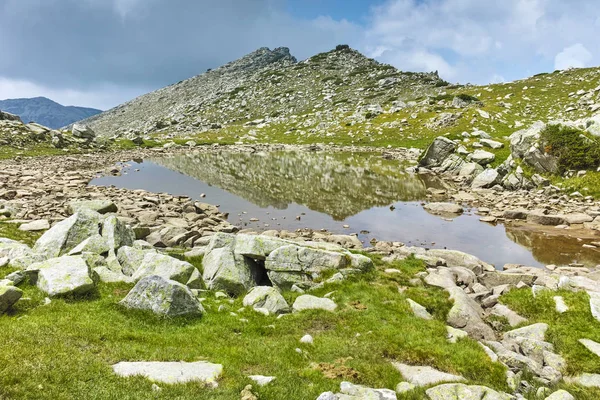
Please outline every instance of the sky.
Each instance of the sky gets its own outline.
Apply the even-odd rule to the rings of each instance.
[[[0,99],[45,96],[66,105],[75,105],[108,109],[140,95],[193,76],[238,58],[261,47],[287,47],[300,60],[333,48],[338,44],[347,44],[368,56],[406,71],[436,71],[449,82],[482,84],[510,81],[557,69],[600,65],[600,4],[595,0],[242,0],[0,0]]]

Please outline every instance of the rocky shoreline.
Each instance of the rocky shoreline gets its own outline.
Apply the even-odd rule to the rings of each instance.
[[[185,196],[173,196],[168,194],[87,185],[94,177],[119,174],[127,161],[188,152],[190,147],[168,145],[164,148],[146,149],[38,158],[18,158],[0,161],[0,216],[28,224],[25,229],[48,226],[69,216],[69,203],[79,200],[109,200],[116,204],[120,218],[134,228],[140,239],[147,239],[150,243],[159,247],[181,247],[193,248],[197,239],[210,236],[217,232],[235,232],[241,229],[228,222],[227,217],[216,207]],[[446,182],[445,189],[428,189],[427,197],[431,203],[423,203],[426,211],[453,219],[462,212],[462,206],[471,208],[487,223],[503,223],[508,226],[583,239],[588,248],[600,248],[595,243],[600,242],[600,202],[592,199],[564,194],[559,188],[550,186],[537,190],[523,190],[511,191],[498,186],[490,189],[472,189],[468,180],[448,174],[438,173],[419,167],[409,167],[408,171],[423,174],[434,173]],[[373,148],[336,146],[248,145],[218,146],[195,146],[192,151],[205,152],[222,151],[241,152],[277,151],[374,152]],[[293,232],[264,229],[265,234],[290,239],[323,240],[354,248],[361,248],[377,242],[377,237],[370,243],[362,243],[353,235],[340,235],[308,229]],[[397,160],[401,163],[416,163],[419,153],[417,149],[382,149],[377,152],[384,158]],[[244,233],[261,233],[245,229]]]

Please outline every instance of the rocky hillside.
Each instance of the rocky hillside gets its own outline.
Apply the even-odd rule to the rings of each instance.
[[[0,158],[12,158],[18,155],[33,155],[54,154],[66,151],[78,152],[84,149],[98,149],[107,147],[106,141],[101,138],[97,138],[93,131],[84,126],[76,124],[71,131],[65,132],[54,130],[36,123],[32,123],[24,124],[18,116],[7,112],[0,111]]]
[[[0,110],[8,112],[19,116],[25,122],[35,122],[53,129],[57,129],[97,114],[103,112],[101,110],[90,108],[71,106],[64,106],[49,99],[44,97],[38,97],[34,98],[27,98],[0,100]]]
[[[347,114],[355,114],[357,120],[369,119],[382,112],[381,104],[399,108],[406,106],[406,101],[440,92],[438,88],[447,84],[435,74],[406,73],[368,58],[346,46],[339,46],[336,50],[316,55],[299,63],[286,48],[270,49],[262,48],[238,60],[184,81],[138,98],[85,121],[99,134],[131,137],[136,135],[163,134],[185,135],[215,132],[227,134],[226,128],[277,126],[310,128],[318,123],[321,130],[339,123]]]

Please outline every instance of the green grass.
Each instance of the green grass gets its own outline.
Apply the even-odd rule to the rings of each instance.
[[[35,242],[41,235],[40,233],[22,231],[18,229],[19,224],[7,222],[8,221],[0,221],[0,238],[6,238],[19,241],[28,245],[32,247]]]
[[[516,312],[529,319],[527,325],[534,323],[543,322],[548,324],[549,328],[546,334],[546,340],[552,343],[555,347],[555,351],[562,355],[567,363],[567,375],[576,375],[583,372],[594,373],[600,373],[600,360],[577,341],[584,338],[600,342],[600,323],[591,315],[588,295],[584,292],[554,291],[543,291],[535,299],[530,289],[521,290],[514,290],[503,296],[500,301]],[[600,389],[586,389],[569,385],[562,386],[578,399],[600,399]],[[553,297],[558,295],[562,296],[570,310],[562,314],[556,312]]]
[[[389,360],[433,366],[449,372],[463,374],[470,382],[505,390],[504,371],[500,365],[492,364],[476,342],[468,339],[452,344],[447,343],[445,324],[442,320],[425,321],[413,317],[405,300],[407,295],[426,306],[438,318],[442,318],[449,307],[447,296],[443,291],[412,288],[405,294],[400,294],[397,287],[406,283],[415,272],[424,270],[420,261],[410,260],[390,266],[402,270],[402,274],[388,278],[381,272],[341,284],[330,284],[314,294],[320,296],[331,291],[339,309],[334,313],[314,311],[288,315],[280,319],[267,317],[250,310],[240,311],[238,316],[229,315],[242,307],[241,299],[219,301],[209,292],[204,294],[207,313],[200,319],[166,319],[123,309],[117,303],[131,288],[127,285],[100,285],[97,294],[85,299],[55,299],[47,306],[41,306],[44,296],[36,288],[24,286],[26,301],[20,301],[10,315],[0,318],[0,344],[3,350],[0,354],[0,398],[43,399],[91,398],[98,399],[128,398],[236,399],[245,385],[252,382],[245,376],[253,374],[274,375],[278,378],[271,384],[255,390],[260,399],[311,399],[328,390],[337,391],[342,379],[374,387],[394,388],[402,379]],[[113,375],[109,365],[124,360],[180,360],[189,361],[206,360],[224,364],[224,373],[218,389],[206,389],[197,384],[164,386],[160,396],[152,392],[151,383],[141,378],[122,379]],[[315,339],[314,346],[299,344],[299,338],[310,333]],[[421,399],[424,391],[418,390],[402,398]],[[287,300],[291,303],[299,294],[285,293]],[[333,377],[324,376],[323,370],[334,372]],[[216,310],[222,305],[227,309],[223,313]],[[296,353],[295,348],[302,348],[302,354]]]
[[[560,177],[552,177],[552,183],[556,185],[559,184],[569,193],[577,191],[581,193],[585,196],[591,195],[595,198],[600,198],[600,172],[596,172],[588,171],[587,174],[581,177],[574,177],[567,179]]]
[[[58,149],[50,145],[46,144],[34,144],[21,148],[17,148],[10,146],[0,146],[0,159],[12,159],[18,156],[25,157],[33,157],[48,156],[63,155],[68,152],[72,154],[78,152],[71,150],[66,151],[61,149]]]
[[[562,174],[567,171],[572,170],[584,170],[595,169],[600,166],[600,144],[597,139],[577,129],[572,128],[559,125],[548,125],[541,133],[541,140],[547,152],[558,158],[558,172]]]

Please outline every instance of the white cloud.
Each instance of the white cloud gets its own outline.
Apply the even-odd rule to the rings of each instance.
[[[418,50],[412,50],[404,52],[395,50],[387,51],[382,51],[380,55],[377,57],[380,61],[394,65],[400,69],[406,71],[426,71],[428,72],[437,71],[447,79],[453,79],[457,76],[455,68],[448,63],[444,58],[434,53],[422,49]]]
[[[127,17],[131,12],[135,10],[135,8],[141,4],[143,0],[114,0],[114,7],[117,13],[123,18]]]
[[[397,67],[414,66],[421,69],[437,66],[442,76],[448,80],[456,79],[461,82],[486,83],[497,74],[509,80],[523,78],[529,69],[536,72],[549,71],[554,67],[555,61],[561,64],[587,65],[600,64],[600,43],[597,39],[598,15],[597,0],[578,0],[574,2],[565,2],[561,0],[505,0],[500,2],[473,0],[388,0],[381,5],[373,8],[365,34],[364,49],[386,49],[375,53],[383,60],[392,60]]]
[[[591,65],[589,64],[592,60],[593,56],[581,43],[577,43],[564,49],[564,50],[556,55],[555,60],[555,69],[559,69],[561,70],[573,67],[576,68],[581,68]]]
[[[600,61],[600,42],[596,39],[600,20],[597,0],[409,0],[385,0],[369,10],[359,24],[325,15],[314,19],[299,18],[286,11],[285,0],[92,0],[0,0],[0,50],[11,57],[0,58],[0,98],[44,95],[62,102],[107,108],[141,93],[187,78],[235,59],[259,47],[289,46],[293,55],[301,59],[332,48],[337,44],[347,43],[370,56],[404,70],[427,71],[438,70],[443,78],[455,82],[487,83],[492,81],[521,79],[529,74],[551,70],[557,67],[599,65]],[[50,26],[60,26],[62,29],[39,29],[39,20]],[[37,59],[53,60],[45,63],[30,62],[33,53]]]

